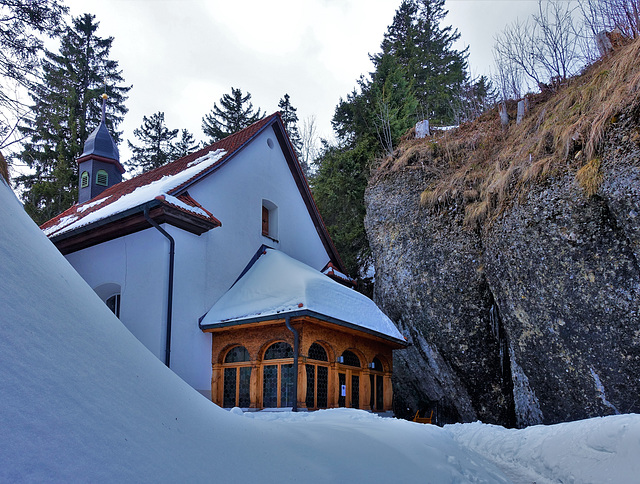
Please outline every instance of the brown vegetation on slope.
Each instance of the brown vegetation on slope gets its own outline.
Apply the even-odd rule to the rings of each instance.
[[[568,171],[575,173],[577,181],[588,196],[595,195],[602,180],[600,155],[605,132],[617,122],[621,112],[640,108],[640,40],[635,40],[587,68],[583,74],[572,79],[554,93],[548,92],[530,96],[530,111],[520,125],[515,124],[516,101],[506,102],[511,121],[506,130],[501,127],[497,107],[472,122],[450,131],[438,131],[432,136],[425,139],[413,139],[413,132],[409,132],[394,154],[382,161],[374,177],[381,176],[390,171],[413,168],[424,170],[432,181],[420,197],[423,205],[436,209],[455,203],[465,203],[465,225],[473,227],[500,214],[514,198],[523,194],[531,184],[539,183],[550,175]]]

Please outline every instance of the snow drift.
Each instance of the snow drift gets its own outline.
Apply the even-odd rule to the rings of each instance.
[[[469,482],[486,483],[523,482],[535,475],[539,482],[606,482],[632,482],[640,472],[636,456],[640,454],[640,416],[601,418],[595,426],[589,422],[514,431],[476,423],[442,428],[393,419],[387,419],[359,410],[336,409],[304,414],[283,413],[238,415],[239,409],[228,412],[212,404],[166,368],[132,336],[69,265],[26,214],[6,184],[0,181],[0,445],[0,482],[292,482]],[[562,461],[563,447],[585,439],[588,443]],[[587,470],[583,463],[597,451],[600,459]],[[551,438],[553,451],[543,453]]]
[[[462,449],[439,428],[374,417],[364,412],[349,412],[341,419],[332,415],[325,424],[320,413],[313,422],[303,424],[249,420],[220,409],[179,379],[137,341],[91,290],[29,218],[8,187],[0,181],[0,285],[2,320],[0,327],[0,429],[0,481],[169,482],[295,482],[384,481],[411,482],[427,476],[438,482],[469,480],[477,482],[506,482],[498,470],[473,453]],[[418,445],[406,446],[407,438]]]

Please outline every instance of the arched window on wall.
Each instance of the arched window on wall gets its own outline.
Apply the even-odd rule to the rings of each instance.
[[[345,350],[338,360],[340,366],[338,372],[338,378],[339,392],[338,405],[341,407],[351,406],[353,408],[359,408],[361,363],[357,355],[351,351]]]
[[[94,290],[98,296],[102,299],[110,310],[120,319],[121,313],[121,285],[114,283],[106,283],[94,288]]]
[[[384,395],[383,372],[383,366],[380,360],[376,357],[370,365],[371,370],[370,379],[370,408],[374,411],[384,411]]]
[[[263,373],[263,408],[292,407],[296,397],[293,392],[295,372],[293,366],[293,349],[287,342],[278,342],[271,345],[266,351],[264,356]]]
[[[328,373],[329,369],[327,351],[319,344],[314,342],[309,349],[308,358],[306,366],[307,383],[306,406],[308,409],[321,408],[327,408],[328,404]]]
[[[237,346],[230,349],[226,355],[224,360],[223,389],[223,408],[242,407],[250,407],[250,384],[251,376],[250,355],[244,346]]]

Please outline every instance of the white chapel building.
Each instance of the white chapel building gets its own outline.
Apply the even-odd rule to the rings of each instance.
[[[118,150],[103,120],[87,140],[79,162],[79,203],[42,225],[41,229],[129,330],[154,354],[190,385],[221,406],[250,408],[289,407],[310,409],[346,406],[382,411],[391,410],[392,351],[406,346],[405,339],[373,302],[355,291],[324,225],[278,112],[220,141],[166,165],[124,181]]]

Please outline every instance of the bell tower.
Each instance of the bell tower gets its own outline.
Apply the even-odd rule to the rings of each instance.
[[[79,167],[79,187],[78,202],[83,203],[95,197],[107,188],[122,181],[122,174],[126,171],[119,160],[119,154],[117,146],[110,134],[105,123],[107,93],[102,95],[102,116],[100,124],[89,136],[85,142],[83,152],[77,160]]]

